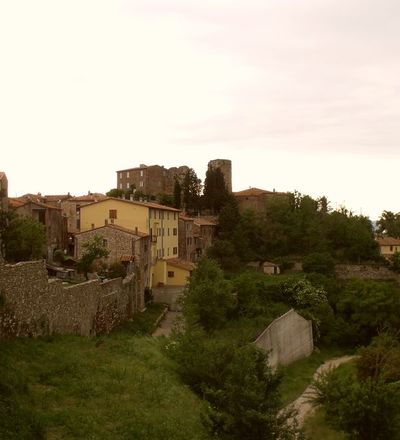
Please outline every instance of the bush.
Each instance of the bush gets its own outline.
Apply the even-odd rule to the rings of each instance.
[[[117,277],[125,278],[127,273],[127,270],[125,266],[120,262],[116,262],[111,264],[110,265],[107,272],[109,278],[119,278]]]
[[[307,273],[313,272],[327,275],[331,275],[334,273],[335,263],[333,257],[328,253],[312,253],[305,258],[303,262],[303,271]]]

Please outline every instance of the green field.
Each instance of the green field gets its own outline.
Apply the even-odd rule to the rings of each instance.
[[[204,403],[181,383],[174,371],[172,362],[164,356],[161,348],[162,340],[139,334],[150,330],[160,310],[156,307],[150,309],[147,315],[108,336],[93,338],[66,336],[49,337],[36,339],[23,339],[0,343],[0,439],[44,439],[53,440],[64,439],[183,439],[208,439],[200,418]]]

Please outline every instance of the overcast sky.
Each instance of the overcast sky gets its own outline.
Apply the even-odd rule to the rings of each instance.
[[[297,191],[314,196],[326,195],[334,208],[343,203],[357,214],[362,213],[376,219],[383,210],[400,211],[400,199],[398,195],[400,143],[400,2],[396,0],[154,0],[34,0],[0,0],[0,169],[8,174],[10,197],[28,192],[85,194],[89,191],[104,192],[116,186],[116,170],[137,166],[141,163],[170,166],[189,165],[204,179],[208,160],[219,158],[231,159],[233,163],[233,190],[242,190],[250,186],[279,191]]]

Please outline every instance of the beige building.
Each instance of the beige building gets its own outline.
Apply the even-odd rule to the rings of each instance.
[[[80,212],[81,232],[89,231],[98,228],[112,224],[117,225],[132,231],[137,231],[149,235],[151,244],[150,249],[151,262],[150,275],[150,287],[154,285],[163,284],[168,281],[168,277],[165,277],[164,262],[178,258],[178,222],[179,210],[158,204],[133,201],[123,199],[111,198],[106,199],[80,207]]]
[[[380,252],[382,256],[386,258],[390,258],[394,253],[399,252],[400,252],[400,239],[395,238],[391,237],[380,237],[376,239],[378,243],[380,248]]]

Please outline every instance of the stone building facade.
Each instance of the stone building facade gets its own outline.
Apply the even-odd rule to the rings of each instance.
[[[151,251],[150,235],[125,228],[117,225],[110,224],[95,229],[75,234],[75,255],[76,259],[81,258],[84,249],[83,244],[91,239],[95,236],[101,236],[104,245],[109,252],[109,256],[104,260],[109,264],[117,262],[123,263],[127,268],[129,274],[134,268],[139,277],[140,283],[140,287],[142,291],[150,285]]]
[[[27,197],[17,198],[18,199],[10,198],[9,201],[10,206],[17,214],[30,217],[42,224],[45,228],[46,240],[46,249],[44,254],[49,261],[53,260],[54,251],[58,249],[63,250],[67,248],[68,239],[67,238],[67,219],[63,214],[61,208],[46,204],[41,202],[40,199],[32,199]]]
[[[15,265],[0,264],[0,293],[1,297],[0,316],[0,340],[25,336],[33,337],[54,334],[71,334],[87,336],[108,332],[125,320],[131,318],[136,311],[143,309],[144,302],[143,293],[138,284],[138,278],[135,273],[124,279],[119,278],[105,282],[94,280],[75,285],[64,287],[61,280],[48,279],[45,263],[41,261],[19,263]]]
[[[205,254],[207,249],[214,243],[217,233],[217,221],[215,217],[189,217],[182,214],[179,219],[179,257],[184,260],[192,262],[196,262],[201,256]]]
[[[224,177],[225,183],[227,188],[229,192],[232,192],[232,163],[230,160],[224,159],[217,159],[209,161],[208,166],[209,170],[211,168],[215,169],[220,168],[221,171]]]
[[[161,193],[172,194],[175,181],[175,177],[182,178],[189,168],[185,166],[166,168],[164,166],[154,165],[149,166],[142,164],[139,167],[126,169],[117,171],[117,188],[125,191],[133,188],[137,191],[144,193],[144,194],[157,197]]]
[[[8,207],[8,182],[6,174],[4,172],[0,171],[0,211],[7,211]]]

